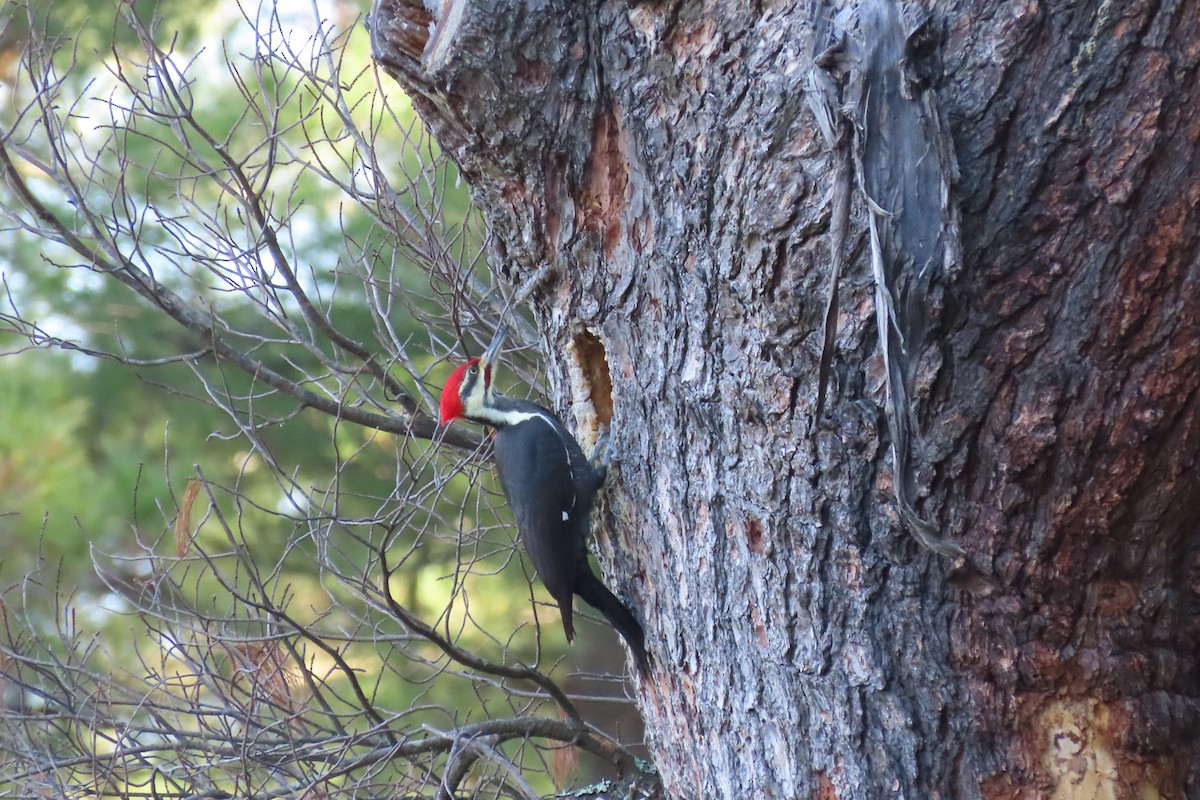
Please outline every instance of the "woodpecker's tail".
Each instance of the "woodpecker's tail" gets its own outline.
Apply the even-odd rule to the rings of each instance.
[[[590,569],[581,569],[578,576],[575,591],[583,600],[602,613],[627,643],[634,655],[639,673],[644,675],[648,674],[649,664],[644,641],[644,632],[642,627],[629,610],[600,580]]]
[[[572,642],[574,638],[575,634],[573,622],[573,599],[572,595],[568,593],[564,599],[558,601],[562,622],[567,641]]]

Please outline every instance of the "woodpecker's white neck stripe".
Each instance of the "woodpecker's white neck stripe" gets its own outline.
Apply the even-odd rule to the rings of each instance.
[[[540,419],[552,428],[561,437],[557,428],[552,420],[548,415],[543,413],[513,410],[502,410],[482,405],[479,409],[473,410],[471,416],[478,420],[494,426],[514,426],[533,419]]]
[[[477,409],[472,410],[470,417],[475,420],[496,427],[512,427],[534,419],[540,420],[549,426],[562,443],[568,467],[571,461],[570,450],[567,444],[567,435],[560,428],[549,414],[535,411],[502,410],[486,405],[482,405]],[[570,513],[575,507],[578,498],[577,494],[573,493],[570,505],[561,511],[563,522],[570,521]]]

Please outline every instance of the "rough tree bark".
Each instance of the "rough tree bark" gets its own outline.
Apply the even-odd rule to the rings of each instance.
[[[936,323],[911,399],[918,429],[910,460],[918,512],[963,548],[982,579],[919,546],[904,533],[897,508],[866,230],[871,207],[858,192],[851,213],[826,414],[815,416],[838,154],[821,132],[809,103],[814,63],[857,3],[593,0],[446,0],[432,13],[419,0],[378,0],[371,22],[377,60],[403,84],[471,184],[493,232],[492,266],[531,292],[558,406],[572,409],[584,434],[612,418],[617,455],[599,536],[608,581],[644,621],[654,667],[637,688],[652,750],[671,797],[1200,797],[1200,463],[1200,44],[1198,0],[1110,2],[956,0],[935,5],[927,44],[906,53],[927,81],[905,92],[935,92],[958,154],[961,265],[937,284]]]

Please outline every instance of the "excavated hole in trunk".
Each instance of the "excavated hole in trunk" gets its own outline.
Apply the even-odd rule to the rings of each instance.
[[[569,349],[571,356],[572,395],[575,400],[575,414],[580,427],[580,433],[593,440],[600,429],[610,427],[613,414],[612,384],[604,346],[595,334],[585,328],[575,333]]]

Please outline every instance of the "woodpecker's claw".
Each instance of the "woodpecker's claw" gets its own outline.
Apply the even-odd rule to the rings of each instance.
[[[594,445],[590,460],[597,467],[603,469],[609,465],[612,455],[612,441],[610,429],[602,427]]]

